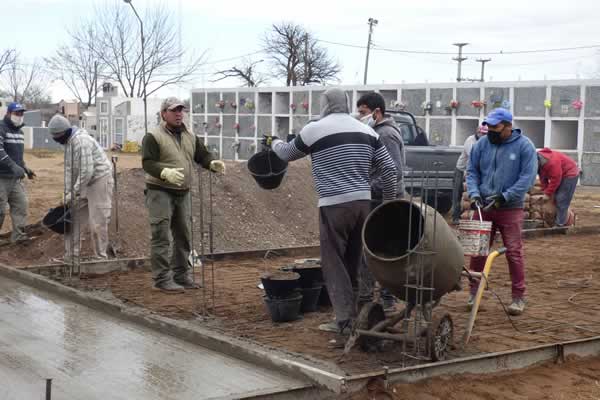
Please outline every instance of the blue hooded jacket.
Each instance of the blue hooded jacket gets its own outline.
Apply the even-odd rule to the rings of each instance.
[[[479,196],[485,200],[486,197],[501,193],[506,201],[501,208],[507,209],[514,208],[523,208],[525,194],[533,186],[537,172],[537,156],[535,148],[530,139],[521,134],[520,129],[513,129],[512,133],[508,140],[498,145],[492,144],[486,136],[481,138],[472,149],[467,172],[467,189],[470,199]]]

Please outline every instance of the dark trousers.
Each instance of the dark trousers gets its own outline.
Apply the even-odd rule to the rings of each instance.
[[[320,243],[322,268],[325,282],[333,307],[336,319],[339,322],[354,318],[356,314],[356,298],[355,294],[358,290],[361,272],[361,268],[364,268],[362,242],[361,236],[364,222],[370,211],[371,207],[369,200],[359,200],[336,205],[320,207],[319,211],[320,231]]]
[[[464,171],[458,170],[460,169],[455,169],[453,180],[454,187],[453,188],[452,200],[453,204],[452,213],[452,220],[454,221],[459,220],[462,213],[462,199],[463,189]]]
[[[151,265],[154,279],[157,284],[171,279],[180,280],[189,272],[188,258],[191,252],[190,193],[176,195],[162,190],[152,189],[147,189],[145,199],[149,214],[149,219],[151,230]],[[171,246],[171,237],[173,241],[170,261],[169,254]]]
[[[558,226],[563,226],[567,223],[568,217],[568,210],[576,189],[577,184],[579,177],[577,176],[575,177],[571,177],[563,178],[558,188],[555,193],[555,200],[557,208],[557,213],[555,223]]]

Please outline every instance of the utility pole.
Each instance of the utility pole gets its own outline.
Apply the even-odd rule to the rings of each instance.
[[[129,4],[138,20],[140,25],[141,43],[141,59],[142,63],[141,78],[141,82],[143,85],[143,93],[144,115],[144,135],[148,133],[147,110],[147,98],[146,87],[147,85],[145,73],[146,66],[145,61],[145,39],[143,27],[143,22],[133,4],[131,0],[123,0],[124,2]]]
[[[466,58],[468,57],[462,57],[462,48],[470,43],[453,43],[453,45],[458,47],[458,57],[452,59],[458,62],[457,81],[460,82],[463,80],[461,76],[461,72],[462,62],[468,59]]]
[[[491,58],[487,58],[489,59],[477,59],[476,61],[481,63],[481,76],[480,81],[483,82],[484,82],[484,75],[485,63],[491,61]]]
[[[304,74],[303,85],[308,85],[309,76],[308,75],[308,65],[309,61],[308,52],[308,33],[305,33],[304,40],[305,44],[304,53]]]
[[[366,58],[365,62],[364,77],[363,84],[367,84],[368,67],[369,61],[369,56],[372,39],[373,28],[378,24],[378,20],[377,20],[373,18],[369,18],[368,20],[369,28],[369,32],[367,46]]]

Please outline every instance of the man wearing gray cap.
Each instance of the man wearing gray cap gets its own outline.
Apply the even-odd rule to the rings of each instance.
[[[74,222],[71,232],[65,234],[65,255],[64,262],[69,263],[73,256],[79,256],[79,243],[73,245],[72,238],[80,238],[80,232],[84,226],[89,225],[95,258],[107,259],[108,237],[108,229],[111,217],[113,184],[112,167],[104,150],[85,130],[72,125],[64,116],[57,114],[50,119],[48,127],[54,141],[65,146],[64,167],[65,194],[64,201],[65,205],[71,205],[76,207],[76,211],[71,211]]]
[[[191,250],[191,213],[190,190],[192,183],[192,174],[195,168],[194,162],[213,172],[225,173],[225,164],[219,160],[215,160],[200,138],[189,132],[183,121],[184,104],[177,98],[171,97],[162,102],[161,109],[161,124],[153,131],[145,134],[142,144],[142,163],[146,176],[145,202],[148,209],[151,232],[151,262],[155,289],[168,293],[179,293],[186,289],[196,289],[200,287],[194,281],[189,270],[188,261]],[[171,246],[171,237],[173,241],[171,260],[169,260],[169,250]]]

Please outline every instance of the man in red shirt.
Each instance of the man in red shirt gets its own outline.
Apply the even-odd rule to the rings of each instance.
[[[540,181],[546,200],[554,198],[557,209],[557,213],[555,223],[558,226],[563,226],[567,224],[568,218],[568,210],[575,191],[580,172],[576,163],[568,156],[558,151],[547,148],[538,151],[538,160]]]

